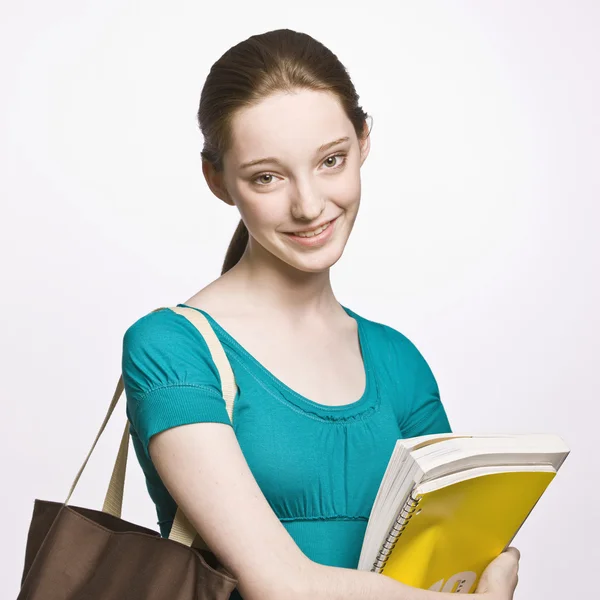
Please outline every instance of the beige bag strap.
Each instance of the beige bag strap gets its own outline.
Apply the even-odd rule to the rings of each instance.
[[[194,309],[186,307],[162,307],[151,311],[155,312],[167,308],[187,318],[199,331],[207,343],[212,358],[219,372],[223,394],[230,419],[233,424],[233,404],[237,387],[232,369],[221,344],[205,316],[200,312]],[[129,441],[129,422],[127,420],[106,495],[102,511],[119,518],[121,514]],[[189,547],[203,548],[207,547],[183,512],[178,507],[168,539],[180,542]],[[87,463],[117,404],[124,392],[123,376],[120,376],[116,389],[103,423],[89,452],[72,485],[67,498],[64,503],[66,505],[71,497]]]

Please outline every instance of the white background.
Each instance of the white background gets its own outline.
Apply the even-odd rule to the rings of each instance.
[[[348,68],[364,108],[374,118],[371,153],[364,166],[361,211],[343,257],[331,271],[338,300],[365,317],[396,327],[417,345],[434,371],[455,432],[548,432],[561,434],[573,452],[513,543],[522,551],[517,600],[589,598],[597,591],[599,513],[597,449],[600,340],[599,140],[600,136],[600,5],[594,1],[302,2],[300,7],[277,2],[40,1],[3,2],[0,35],[0,164],[2,285],[0,320],[3,399],[0,440],[3,474],[0,597],[17,597],[33,498],[63,501],[100,425],[119,376],[122,335],[128,326],[152,309],[182,302],[217,277],[239,213],[211,195],[200,170],[202,140],[195,121],[200,91],[212,63],[231,46],[253,34],[284,27],[305,31],[331,48]],[[119,406],[71,501],[100,509],[124,421],[124,406]],[[123,518],[157,529],[156,516],[132,451]]]

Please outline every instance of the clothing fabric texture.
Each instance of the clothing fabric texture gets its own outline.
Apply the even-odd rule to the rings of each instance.
[[[422,354],[408,338],[394,328],[363,317],[343,306],[347,314],[356,320],[367,385],[360,399],[341,406],[328,406],[312,401],[293,390],[271,373],[204,310],[190,307],[206,315],[229,359],[238,388],[234,403],[233,427],[245,459],[271,507],[300,549],[313,561],[330,566],[356,568],[369,515],[382,478],[397,439],[451,431],[435,377]],[[217,422],[231,425],[221,392],[219,375],[204,338],[186,318],[167,309],[142,316],[126,330],[123,339],[122,371],[127,401],[126,411],[135,452],[145,476],[148,493],[155,504],[161,537],[168,537],[177,506],[160,479],[147,450],[152,436],[171,427],[198,422]],[[236,591],[231,599],[242,598]]]

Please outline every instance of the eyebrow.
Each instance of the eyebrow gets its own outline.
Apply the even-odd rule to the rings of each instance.
[[[273,157],[268,157],[254,160],[244,163],[240,167],[240,169],[245,169],[254,166],[258,164],[267,163],[273,163],[280,164],[280,162],[277,158]],[[330,148],[344,142],[348,141],[350,138],[347,136],[338,139],[331,142],[326,143],[322,145],[317,149],[316,154],[320,154]]]

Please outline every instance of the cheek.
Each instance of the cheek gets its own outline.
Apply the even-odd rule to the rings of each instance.
[[[259,229],[267,227],[272,228],[278,226],[288,218],[285,212],[285,203],[280,200],[276,202],[274,197],[268,197],[265,195],[258,198],[246,199],[238,204],[241,216],[249,227],[249,229]]]
[[[236,200],[235,203],[241,217],[248,226],[258,228],[275,224],[279,225],[282,221],[282,214],[284,222],[287,217],[284,213],[285,207],[285,198],[277,197],[277,194],[270,193],[253,192],[246,182],[237,181],[232,181],[230,185],[234,188]]]
[[[351,172],[342,180],[340,180],[339,184],[336,188],[333,198],[337,204],[344,208],[351,209],[360,201],[361,187],[360,172]]]

